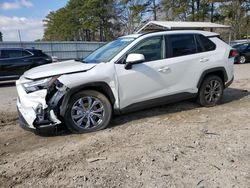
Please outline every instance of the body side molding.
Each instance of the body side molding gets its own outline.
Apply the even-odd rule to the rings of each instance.
[[[197,93],[193,93],[183,92],[184,93],[175,94],[162,97],[145,101],[132,104],[122,109],[117,109],[115,110],[115,114],[118,114],[116,115],[127,113],[136,111],[144,109],[146,109],[163,105],[172,103],[184,100],[194,98],[197,96]]]

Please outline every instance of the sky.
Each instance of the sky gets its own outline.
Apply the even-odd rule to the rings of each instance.
[[[44,30],[43,25],[43,20],[50,11],[54,11],[65,6],[69,0],[0,0],[0,30],[3,34],[3,41],[19,41],[18,30],[20,30],[21,37],[22,41],[33,41],[38,39],[42,39]]]

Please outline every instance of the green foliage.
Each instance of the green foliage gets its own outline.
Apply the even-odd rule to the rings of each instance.
[[[158,16],[165,20],[186,21],[208,21],[231,25],[233,28],[233,39],[240,38],[247,35],[249,32],[250,0],[176,0],[69,0],[66,6],[54,12],[49,13],[44,20],[45,30],[43,41],[44,40],[92,41],[107,41],[121,35],[133,33],[145,23],[150,20],[157,20]]]
[[[167,14],[166,20],[170,20],[193,21],[208,21],[220,23],[230,25],[232,26],[233,39],[239,39],[243,36],[249,34],[250,27],[249,23],[250,9],[250,0],[226,0],[228,1],[220,0],[162,0],[162,5]]]
[[[112,30],[114,26],[111,19],[115,19],[115,16],[113,2],[112,0],[70,0],[67,5],[63,8],[55,12],[50,12],[46,17],[44,21],[46,30],[45,28],[44,40],[88,40],[97,40],[104,41],[109,40],[113,38],[113,34]]]
[[[241,38],[249,32],[250,27],[249,23],[250,17],[250,1],[248,0],[234,0],[226,3],[222,3],[221,8],[221,13],[225,18],[225,22],[232,26],[232,29],[233,39],[239,39]]]

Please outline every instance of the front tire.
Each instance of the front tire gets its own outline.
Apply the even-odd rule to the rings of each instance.
[[[68,104],[64,120],[68,129],[74,133],[84,133],[96,131],[103,129],[107,127],[111,119],[112,113],[112,108],[110,103],[106,96],[101,93],[94,90],[86,90],[78,93],[73,96]]]
[[[224,85],[221,78],[215,75],[211,75],[211,76],[206,77],[202,83],[202,84],[199,90],[198,97],[198,103],[202,106],[207,107],[211,107],[216,105],[220,103],[221,100],[223,95]]]

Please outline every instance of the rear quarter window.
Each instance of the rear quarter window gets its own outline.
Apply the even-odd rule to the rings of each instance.
[[[216,45],[208,38],[202,35],[197,35],[198,43],[200,43],[196,46],[201,46],[203,52],[210,51],[212,51],[216,49]]]
[[[33,55],[31,53],[25,50],[24,51],[23,49],[22,54],[23,57],[29,56]]]
[[[46,56],[47,58],[48,55],[44,53],[40,50],[35,50],[31,51],[34,55],[38,57],[42,57]]]

